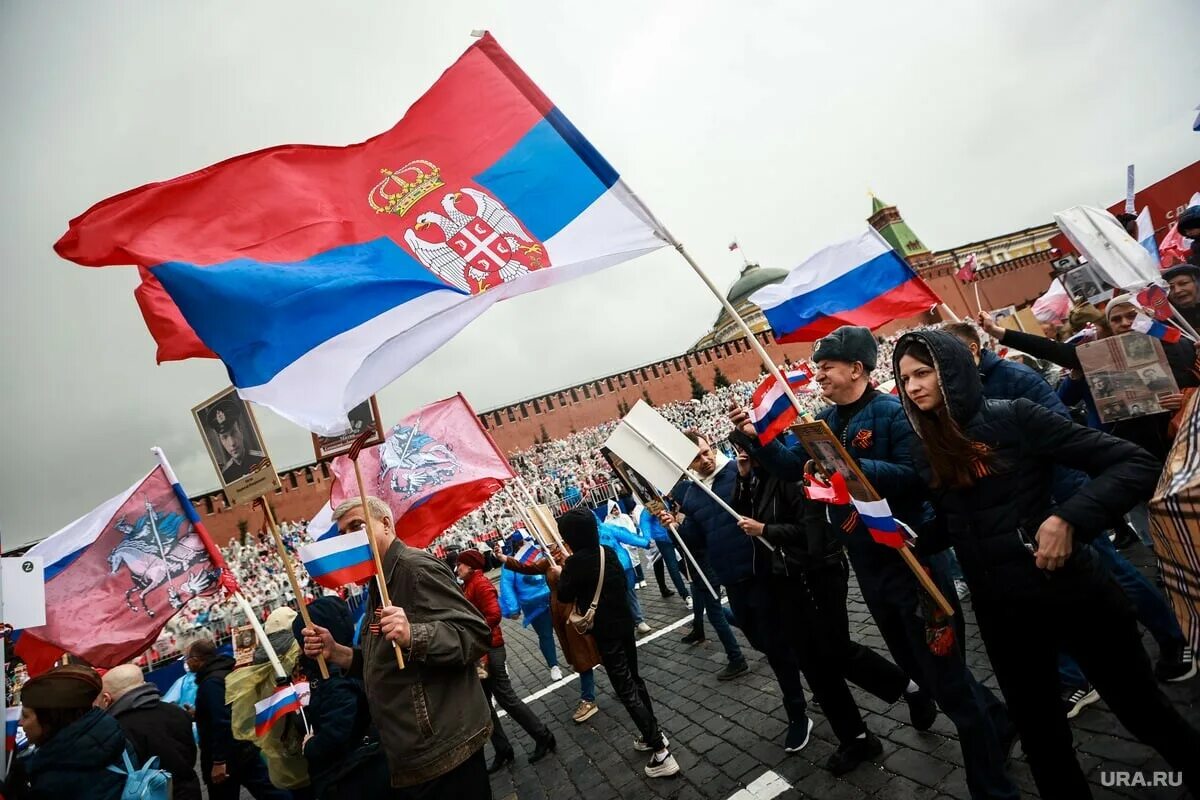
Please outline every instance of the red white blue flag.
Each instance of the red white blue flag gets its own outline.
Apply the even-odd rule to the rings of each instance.
[[[5,752],[12,752],[16,750],[16,743],[20,717],[22,710],[22,706],[18,705],[17,706],[7,707],[5,714]]]
[[[337,589],[347,584],[359,584],[376,574],[373,556],[365,532],[360,531],[328,537],[298,548],[298,555],[310,577],[321,586],[332,589]]]
[[[760,288],[748,299],[762,310],[778,341],[783,343],[815,341],[845,325],[877,328],[889,322],[929,311],[942,301],[912,269],[872,228],[853,239],[829,246],[794,268],[782,282]]]
[[[363,449],[357,458],[367,493],[385,501],[392,511],[397,534],[409,546],[423,548],[468,513],[479,507],[502,487],[502,482],[515,477],[510,466],[481,425],[464,397],[460,394],[415,410],[385,432],[383,444]],[[332,461],[331,505],[335,508],[344,500],[360,497],[353,464],[345,454]]]
[[[301,701],[295,685],[289,685],[280,688],[270,696],[263,700],[255,703],[255,736],[260,737],[265,735],[274,725],[288,714],[301,710]]]
[[[29,555],[42,556],[45,566],[46,625],[20,631],[13,650],[24,660],[32,676],[48,670],[64,653],[75,654],[97,668],[111,668],[137,657],[153,643],[164,626],[191,598],[215,593],[222,585],[233,592],[237,587],[190,501],[173,477],[159,465],[135,485],[31,548]]]
[[[1159,339],[1167,343],[1179,342],[1182,335],[1179,329],[1168,325],[1144,314],[1138,314],[1132,325],[1133,330]]]
[[[751,408],[755,429],[761,444],[766,445],[787,429],[798,417],[798,413],[786,393],[778,383],[773,375],[768,375],[751,397]],[[783,373],[788,384],[794,391],[811,381],[811,374],[806,366],[801,366]]]
[[[873,501],[862,501],[852,497],[851,502],[856,510],[862,522],[867,528],[873,540],[886,546],[898,549],[905,546],[909,538],[906,530],[900,522],[894,518],[889,505],[885,499],[881,499]]]
[[[391,130],[350,146],[283,145],[239,156],[174,179],[144,186],[102,201],[74,220],[55,247],[60,256],[85,266],[139,265],[143,283],[136,296],[163,360],[215,355],[224,362],[240,395],[318,433],[336,434],[348,427],[347,412],[428,356],[496,302],[580,277],[655,250],[668,242],[613,168],[489,34],[484,36],[457,60]]]

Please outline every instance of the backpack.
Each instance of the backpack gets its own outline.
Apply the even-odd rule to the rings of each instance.
[[[134,769],[128,751],[122,753],[125,769],[112,765],[108,766],[107,770],[126,776],[120,800],[169,800],[172,796],[172,775],[166,771],[157,768],[158,756],[153,756],[139,769]]]

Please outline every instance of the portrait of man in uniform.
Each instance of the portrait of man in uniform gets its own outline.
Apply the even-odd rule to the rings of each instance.
[[[194,414],[223,485],[228,488],[270,464],[259,432],[245,401],[238,397],[235,390],[230,388],[193,409]]]

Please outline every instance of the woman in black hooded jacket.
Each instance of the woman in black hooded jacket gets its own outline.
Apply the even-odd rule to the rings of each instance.
[[[977,370],[969,350],[954,335],[923,329],[900,337],[892,360],[904,407],[923,446],[914,449],[915,468],[928,486],[937,518],[918,540],[926,553],[954,546],[971,590],[979,629],[1042,797],[1066,800],[1093,796],[1073,751],[1070,726],[1060,709],[1056,660],[1060,646],[1080,663],[1121,723],[1140,740],[1157,749],[1173,769],[1182,771],[1186,785],[1200,797],[1200,775],[1194,757],[1200,750],[1200,733],[1188,724],[1159,689],[1142,643],[1132,606],[1087,543],[1135,504],[1151,496],[1159,469],[1153,457],[1134,444],[1073,423],[1029,401],[984,400]],[[1093,480],[1057,507],[1051,502],[1051,473],[1056,463],[1088,472]]]

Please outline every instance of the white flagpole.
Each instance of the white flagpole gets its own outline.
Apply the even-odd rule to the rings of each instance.
[[[286,680],[288,676],[280,661],[252,607],[240,590],[232,593],[232,597],[246,616],[266,654],[276,674],[279,679]],[[151,451],[156,457],[166,476],[169,483],[173,486],[180,485],[162,449],[158,447],[152,447]],[[191,511],[188,522],[192,522],[191,517],[195,512],[188,501],[184,508],[185,512]],[[226,569],[229,569],[235,580],[240,587],[240,581],[230,565],[226,562]]]

